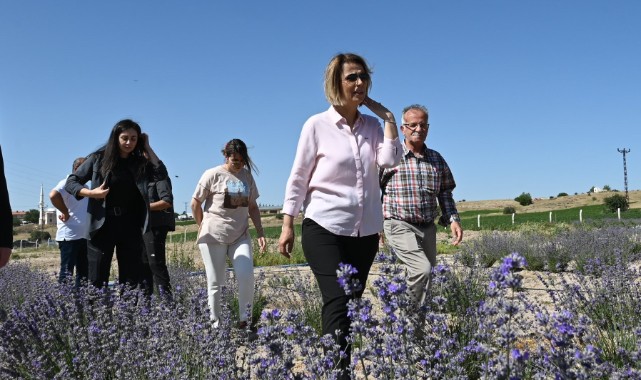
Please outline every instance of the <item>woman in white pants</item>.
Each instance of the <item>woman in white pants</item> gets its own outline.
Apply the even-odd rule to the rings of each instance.
[[[266,245],[259,209],[256,200],[259,195],[252,173],[256,168],[248,155],[245,143],[237,138],[227,143],[222,151],[225,161],[222,165],[206,170],[199,181],[193,196],[191,206],[194,218],[199,227],[197,242],[204,262],[207,278],[208,300],[211,319],[217,328],[221,314],[221,291],[225,281],[227,256],[232,263],[238,284],[239,292],[238,297],[240,322],[239,327],[245,329],[254,294],[253,259],[248,219],[248,214],[257,230],[260,253],[264,252]]]

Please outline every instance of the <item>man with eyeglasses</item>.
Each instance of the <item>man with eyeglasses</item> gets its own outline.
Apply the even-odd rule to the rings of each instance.
[[[380,170],[384,222],[384,232],[388,244],[407,269],[408,286],[417,308],[424,304],[429,287],[432,268],[436,265],[436,229],[435,222],[438,215],[438,205],[442,212],[437,224],[444,226],[449,225],[454,236],[452,244],[457,245],[462,241],[463,234],[458,213],[452,192],[455,187],[455,182],[447,163],[437,151],[427,148],[425,142],[429,128],[427,107],[415,104],[406,107],[403,111],[401,130],[404,136],[403,153],[401,162],[397,167]]]

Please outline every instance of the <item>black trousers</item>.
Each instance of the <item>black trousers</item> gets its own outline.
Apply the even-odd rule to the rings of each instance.
[[[336,336],[334,331],[339,330],[341,334],[336,340],[351,359],[351,348],[347,346],[346,338],[349,333],[350,320],[347,314],[347,303],[353,297],[361,298],[371,266],[378,250],[379,235],[377,234],[362,237],[353,237],[336,235],[330,232],[307,217],[302,223],[302,246],[304,254],[317,281],[321,292],[323,301],[322,314],[322,333]],[[363,290],[352,296],[346,295],[342,287],[338,284],[336,272],[341,262],[350,264],[359,271],[356,276],[363,286]],[[344,369],[349,363],[349,359],[340,365]]]
[[[142,262],[141,258],[143,247],[141,227],[137,218],[130,214],[119,216],[107,215],[103,225],[92,237],[88,242],[88,272],[89,282],[97,287],[101,287],[108,283],[113,254],[115,248],[118,263],[119,279],[120,284],[128,283],[135,286],[139,285],[141,281]]]
[[[143,284],[146,294],[150,295],[152,293],[155,285],[159,294],[164,295],[170,295],[171,293],[169,272],[166,263],[166,239],[169,228],[165,226],[153,227],[143,235],[144,247],[144,251],[142,256],[143,268]]]

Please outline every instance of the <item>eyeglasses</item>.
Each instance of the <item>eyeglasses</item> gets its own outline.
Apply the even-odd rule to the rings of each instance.
[[[346,76],[345,76],[344,80],[348,81],[349,82],[356,82],[360,77],[361,81],[367,81],[370,79],[370,75],[367,73],[353,73]]]
[[[411,130],[411,131],[415,131],[420,127],[425,130],[428,130],[429,128],[429,123],[404,123],[406,124],[402,124],[402,126]]]

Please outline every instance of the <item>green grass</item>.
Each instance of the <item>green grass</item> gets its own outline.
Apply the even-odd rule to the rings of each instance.
[[[302,232],[300,223],[294,226],[295,236],[295,243],[290,259],[288,259],[273,250],[262,254],[259,253],[258,245],[256,242],[257,235],[254,228],[250,228],[249,232],[253,240],[252,247],[254,251],[254,262],[255,266],[269,266],[293,264],[302,264],[307,262],[303,253],[300,241],[300,237]],[[275,242],[279,239],[281,232],[281,226],[274,226],[270,227],[264,227],[264,233],[266,238]]]
[[[481,215],[494,214],[501,214],[504,212],[500,209],[492,209],[488,210],[473,210],[461,212],[460,211],[459,216],[462,218],[474,217],[475,219],[479,214]]]
[[[481,226],[480,230],[512,230],[518,228],[518,225],[531,223],[550,224],[550,211],[526,213],[517,213],[515,216],[515,222],[512,226],[512,215],[488,215],[488,210],[482,210],[480,211],[468,211],[461,214],[461,219],[463,230],[479,230],[477,222],[478,215],[481,215]],[[579,222],[579,218],[580,210],[583,209],[583,221],[610,219],[616,219],[618,214],[607,211],[603,205],[592,205],[552,211],[552,223],[572,223]],[[632,209],[621,213],[621,219],[641,219],[641,209]]]

